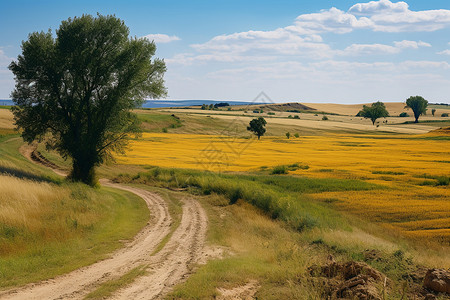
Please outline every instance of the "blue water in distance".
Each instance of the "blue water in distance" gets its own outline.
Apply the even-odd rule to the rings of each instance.
[[[219,103],[223,102],[227,102],[231,105],[241,105],[260,104],[264,104],[262,103],[238,101],[225,101],[203,100],[179,100],[175,101],[161,100],[148,100],[143,104],[142,108],[151,108],[174,107],[195,106],[199,105],[206,104],[206,105]],[[9,106],[14,105],[12,100],[4,100],[0,99],[0,105],[5,106]]]

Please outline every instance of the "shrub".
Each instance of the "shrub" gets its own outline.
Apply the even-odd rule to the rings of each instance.
[[[300,119],[300,118],[297,114],[296,116],[295,114],[294,119]]]
[[[323,115],[322,120],[328,120],[328,117],[325,115]]]
[[[268,115],[275,115],[275,113],[273,112],[268,112]]]
[[[441,117],[447,117],[450,115],[447,113],[443,113],[442,112]]]
[[[409,117],[409,114],[405,112],[403,112],[399,114],[399,117]]]
[[[295,138],[299,138],[299,134],[297,133],[295,133],[294,136]]]
[[[287,132],[286,135],[287,139],[290,139],[290,135],[291,136],[290,132]]]
[[[163,128],[162,131],[163,133],[167,133],[168,131],[168,129],[167,128]]]
[[[435,183],[439,186],[448,186],[450,183],[450,177],[442,176],[440,176],[435,179],[437,179],[437,183]]]
[[[281,166],[275,166],[272,171],[271,174],[288,174],[288,170],[287,166],[283,165],[279,165]]]

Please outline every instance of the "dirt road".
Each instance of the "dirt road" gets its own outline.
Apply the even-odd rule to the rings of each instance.
[[[189,198],[183,199],[182,218],[180,224],[162,249],[154,255],[151,255],[163,239],[169,234],[172,221],[168,209],[167,203],[157,194],[139,188],[121,185],[102,180],[101,185],[132,192],[145,200],[151,213],[150,221],[137,235],[131,242],[108,258],[91,265],[52,279],[37,283],[31,284],[15,289],[0,292],[0,299],[81,299],[102,283],[119,277],[134,268],[143,265],[147,266],[147,275],[139,277],[131,284],[112,297],[115,299],[159,299],[175,285],[187,277],[196,263],[201,258],[205,240],[207,225],[207,217],[202,207],[196,200]]]

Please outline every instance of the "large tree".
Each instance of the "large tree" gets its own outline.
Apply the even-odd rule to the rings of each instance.
[[[81,181],[91,185],[95,184],[95,167],[112,157],[112,152],[123,152],[126,145],[129,134],[139,132],[138,119],[130,110],[142,104],[143,99],[163,96],[167,93],[164,86],[163,75],[166,69],[164,61],[159,59],[152,59],[156,49],[154,42],[145,39],[129,38],[129,28],[119,19],[113,16],[99,16],[83,15],[62,22],[54,37],[51,32],[35,32],[30,34],[27,40],[22,42],[22,54],[8,67],[15,75],[16,86],[11,96],[14,102],[13,112],[17,127],[22,130],[22,138],[28,142],[45,139],[48,146],[56,150],[65,158],[72,158],[73,168],[69,177],[75,181]]]
[[[260,118],[256,118],[250,121],[249,125],[247,128],[248,131],[252,131],[256,136],[257,134],[258,140],[259,140],[262,135],[266,132],[265,126],[267,123],[263,117],[258,117]]]
[[[419,120],[420,115],[425,114],[427,109],[428,103],[429,102],[422,97],[420,96],[410,96],[406,101],[406,107],[408,107],[412,109],[414,114],[415,119],[415,123],[418,123],[418,118]]]
[[[362,111],[358,112],[357,116],[362,116],[362,117],[371,119],[373,126],[378,118],[387,117],[389,116],[389,114],[383,102],[378,101],[369,106],[364,105]]]

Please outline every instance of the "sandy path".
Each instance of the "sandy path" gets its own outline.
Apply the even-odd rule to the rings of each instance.
[[[169,234],[172,221],[168,209],[167,203],[157,194],[138,188],[113,183],[106,180],[101,180],[101,185],[120,189],[134,193],[145,200],[151,213],[150,221],[136,236],[130,243],[106,259],[58,277],[18,288],[0,292],[0,299],[81,299],[100,284],[106,281],[117,278],[134,268],[141,265],[148,265],[148,275],[141,277],[113,297],[119,299],[157,299],[170,290],[171,287],[187,277],[195,263],[201,258],[207,229],[207,216],[200,204],[196,201],[189,198],[183,199],[183,213],[181,222],[163,249],[155,255],[151,255],[163,238]],[[30,153],[22,149],[22,154]]]

